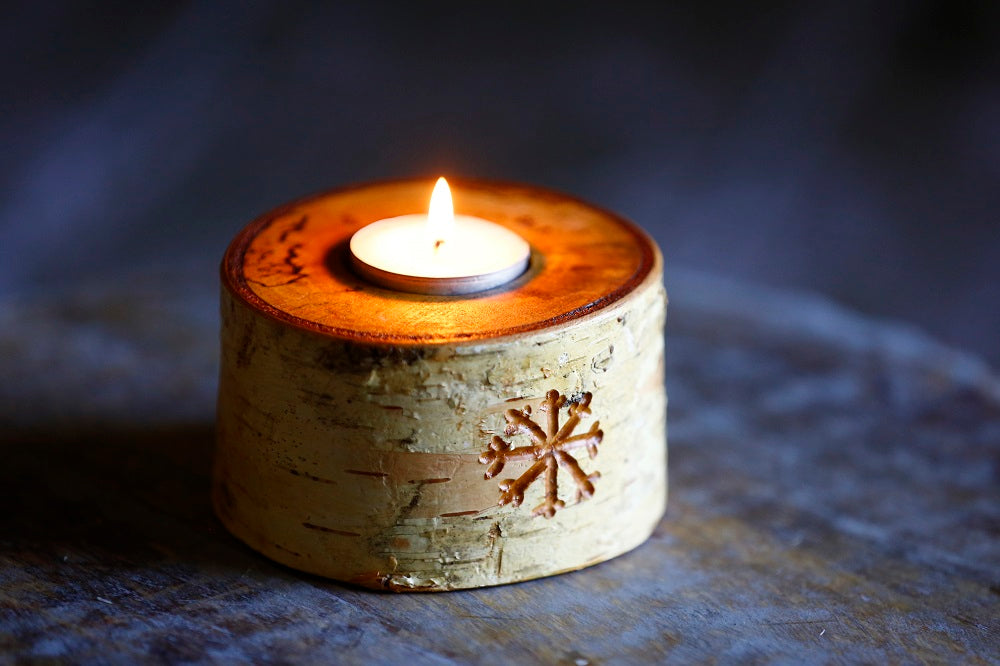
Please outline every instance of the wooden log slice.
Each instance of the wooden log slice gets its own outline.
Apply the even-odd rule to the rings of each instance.
[[[222,265],[222,352],[213,499],[217,514],[232,533],[266,556],[298,569],[365,586],[399,591],[459,589],[519,581],[589,566],[628,551],[646,540],[665,508],[665,395],[663,387],[663,326],[666,303],[659,250],[646,234],[625,220],[564,195],[519,185],[453,181],[456,211],[492,220],[519,233],[532,247],[531,268],[506,286],[461,297],[406,294],[373,286],[351,272],[346,247],[354,231],[378,219],[425,210],[431,184],[411,180],[337,190],[293,203],[251,223],[232,243]]]

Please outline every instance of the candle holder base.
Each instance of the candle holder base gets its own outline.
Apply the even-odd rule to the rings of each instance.
[[[533,245],[532,269],[507,287],[465,297],[406,294],[373,286],[353,274],[340,247],[363,223],[419,209],[425,183],[388,183],[337,191],[292,204],[252,223],[232,242],[222,266],[222,351],[218,411],[218,441],[213,474],[213,506],[226,528],[257,551],[293,568],[380,590],[439,591],[509,583],[575,570],[615,557],[643,543],[659,521],[666,502],[665,394],[663,384],[663,323],[666,304],[659,251],[648,237],[630,223],[568,197],[524,186],[455,182],[456,201],[471,213],[510,227]]]

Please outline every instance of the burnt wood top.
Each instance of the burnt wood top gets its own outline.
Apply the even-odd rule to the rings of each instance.
[[[421,180],[372,184],[332,191],[291,203],[254,221],[235,238],[222,262],[223,285],[254,308],[291,325],[340,338],[384,344],[445,344],[498,338],[563,324],[611,305],[631,293],[648,278],[660,279],[660,255],[649,237],[629,221],[563,194],[523,185],[457,180],[451,183],[457,213],[481,217],[514,230],[532,247],[531,267],[509,285],[465,296],[437,296],[406,293],[377,287],[358,276],[350,269],[348,242],[355,231],[377,220],[404,214],[426,212],[433,183]]]

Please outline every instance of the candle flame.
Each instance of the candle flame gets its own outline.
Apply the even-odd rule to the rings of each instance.
[[[430,202],[427,227],[429,235],[436,250],[451,237],[454,226],[454,207],[451,192],[445,177],[440,177],[437,181],[433,190]]]

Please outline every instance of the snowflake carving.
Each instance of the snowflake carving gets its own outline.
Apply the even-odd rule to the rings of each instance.
[[[530,468],[516,479],[506,479],[499,483],[500,494],[499,505],[511,504],[517,508],[523,501],[525,492],[539,476],[545,473],[545,499],[531,514],[550,518],[566,504],[558,498],[558,468],[562,467],[569,472],[577,486],[576,498],[579,502],[592,496],[594,492],[593,482],[600,477],[599,471],[587,475],[570,452],[585,446],[591,458],[597,456],[597,447],[602,441],[603,433],[599,428],[599,421],[595,421],[587,433],[572,435],[582,417],[590,414],[591,392],[584,393],[579,401],[569,403],[567,420],[560,428],[559,411],[567,402],[567,398],[555,390],[549,390],[538,411],[546,413],[545,429],[531,418],[530,405],[521,410],[510,409],[505,412],[506,427],[505,434],[509,437],[519,434],[527,435],[531,439],[532,445],[513,448],[510,443],[499,436],[494,435],[488,448],[479,458],[480,463],[490,465],[484,475],[484,479],[491,479],[502,471],[506,463],[517,461],[534,461]]]

